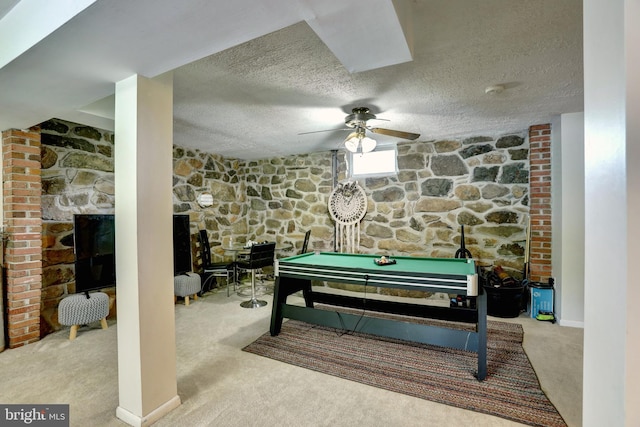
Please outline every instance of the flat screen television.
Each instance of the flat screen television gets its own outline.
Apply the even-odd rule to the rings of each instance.
[[[74,244],[76,292],[81,293],[113,286],[116,280],[115,271],[115,223],[113,214],[76,214],[74,218]]]
[[[115,249],[115,219],[113,214],[76,214],[74,218],[74,241],[76,292],[81,293],[115,286],[116,282]],[[191,243],[189,215],[176,213],[173,217],[173,249],[174,275],[180,275],[192,271],[191,258]]]
[[[191,254],[191,245],[190,224],[189,215],[185,214],[173,214],[173,241],[174,273],[174,277],[192,271]]]

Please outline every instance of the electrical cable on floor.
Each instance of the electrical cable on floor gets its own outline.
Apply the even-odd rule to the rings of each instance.
[[[364,291],[362,305],[362,311],[358,320],[354,326],[351,330],[346,327],[344,320],[340,312],[336,311],[336,315],[337,314],[340,321],[341,328],[343,331],[342,333],[338,333],[338,336],[342,336],[346,334],[351,334],[356,331],[360,323],[363,318],[366,311],[366,302],[367,288],[369,276],[365,274],[364,277],[365,281],[364,286]]]

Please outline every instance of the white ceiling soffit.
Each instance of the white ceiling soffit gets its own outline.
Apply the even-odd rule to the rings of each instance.
[[[12,10],[15,5],[19,3],[20,0],[0,0],[0,19],[2,19],[8,12]]]
[[[3,0],[5,4],[0,5],[0,26],[0,46],[0,69],[48,36],[54,31],[97,0],[76,0],[72,2],[57,2],[51,1],[45,2],[33,0],[12,1],[8,2]],[[11,10],[3,14],[3,6],[7,10],[11,6]]]
[[[403,27],[390,0],[372,0],[367,3],[367,8],[363,11],[361,3],[319,0],[301,0],[300,19],[304,18],[317,35],[349,72],[360,72],[404,62],[411,61],[410,50],[405,37],[410,23],[407,19]],[[66,119],[106,129],[113,129],[115,97],[110,96],[73,111],[69,111],[63,114]]]
[[[345,9],[342,0],[302,0],[296,3],[289,0],[237,0],[231,1],[189,0],[139,0],[133,1],[85,0],[76,2],[76,8],[65,11],[52,25],[59,25],[56,31],[49,27],[27,38],[4,57],[6,65],[0,71],[0,85],[3,89],[4,103],[11,105],[7,112],[0,110],[0,128],[26,127],[66,112],[83,109],[88,105],[114,93],[115,83],[135,73],[149,77],[154,77],[175,68],[310,18],[317,21],[331,43],[339,47],[338,39],[328,26],[320,23],[334,20],[333,12]],[[354,6],[362,2],[351,2],[345,13],[352,16],[351,25],[362,29],[364,20],[380,25],[395,21],[396,31],[399,26],[390,0],[372,0],[371,11],[360,11]],[[24,24],[22,17],[30,12],[40,17],[41,2],[22,0],[0,21],[7,30]],[[353,55],[357,62],[353,68],[364,69],[372,54],[364,50],[366,55]],[[357,51],[363,44],[356,36],[343,46],[349,46],[345,53]],[[39,97],[37,105],[24,105],[24,98]],[[379,44],[377,52],[380,57],[388,56]],[[338,32],[351,31],[351,26],[338,28]],[[52,7],[59,6],[59,2],[48,2]]]
[[[390,0],[370,0],[366,2],[328,1],[306,1],[307,5],[316,16],[305,19],[308,24],[333,53],[348,71],[352,73],[365,71],[406,62],[412,59],[410,49],[405,38],[405,33],[393,5]]]
[[[267,3],[259,0],[210,1],[206,0],[142,0],[130,1],[98,0],[34,45],[0,69],[0,85],[3,95],[0,105],[0,130],[12,127],[28,127],[66,111],[78,109],[114,93],[115,83],[136,73],[152,78],[177,67],[300,21],[300,9],[290,7],[290,0],[271,0]],[[21,8],[23,1],[35,14],[37,1],[24,0],[12,9]],[[9,12],[2,21],[10,28],[13,14]],[[37,103],[25,104],[25,99],[38,99]]]

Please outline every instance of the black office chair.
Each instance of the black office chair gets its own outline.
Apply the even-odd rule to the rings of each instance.
[[[199,238],[202,262],[203,272],[202,295],[213,288],[213,282],[218,277],[222,277],[226,278],[227,290],[227,296],[230,296],[229,287],[234,277],[234,263],[224,262],[213,263],[211,260],[211,251],[207,233],[207,230],[199,230]]]
[[[303,254],[307,252],[311,231],[312,230],[308,230],[305,234],[305,235],[302,247],[300,254]]]
[[[268,303],[267,302],[256,298],[256,270],[273,265],[275,254],[275,242],[267,242],[263,243],[252,244],[249,256],[247,260],[241,260],[237,261],[237,265],[239,268],[251,271],[251,300],[245,301],[240,304],[243,308],[256,308],[264,306]]]

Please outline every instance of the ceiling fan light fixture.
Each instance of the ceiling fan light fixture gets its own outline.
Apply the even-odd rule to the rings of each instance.
[[[355,153],[359,152],[366,153],[374,150],[377,144],[375,140],[369,137],[366,137],[362,131],[350,133],[344,142],[345,148],[351,152]]]
[[[364,137],[361,141],[361,149],[363,153],[365,153],[370,152],[374,150],[377,144],[377,142],[373,139],[368,137]]]
[[[358,151],[358,148],[360,140],[358,133],[354,132],[351,132],[345,140],[344,144],[346,149],[354,153]]]
[[[352,109],[352,114],[346,116],[345,121],[346,126],[355,130],[347,136],[343,143],[346,149],[353,153],[366,153],[375,150],[377,143],[374,139],[366,136],[367,131],[371,133],[383,135],[410,140],[415,140],[419,138],[420,134],[382,128],[367,126],[367,120],[386,120],[384,119],[377,119],[375,115],[370,112],[369,108],[365,107],[357,107]],[[337,129],[328,129],[326,130],[299,133],[299,135],[312,133],[334,131]],[[343,131],[348,129],[339,129]]]

